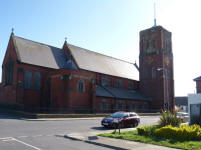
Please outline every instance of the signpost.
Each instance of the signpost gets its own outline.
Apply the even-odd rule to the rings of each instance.
[[[120,134],[120,130],[121,126],[120,118],[114,118],[113,123],[114,121],[115,130],[115,134],[116,132],[117,126],[119,130],[119,134]]]

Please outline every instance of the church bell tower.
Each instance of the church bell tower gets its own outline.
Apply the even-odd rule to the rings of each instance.
[[[147,29],[140,32],[140,53],[139,60],[140,82],[140,89],[143,94],[151,98],[152,100],[151,104],[150,109],[157,110],[166,109],[170,109],[172,110],[174,106],[174,87],[173,64],[173,56],[172,49],[171,32],[168,31],[161,26],[154,26],[151,28]]]

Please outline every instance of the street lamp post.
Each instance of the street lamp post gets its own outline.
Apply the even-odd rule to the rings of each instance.
[[[162,69],[163,73],[164,74],[165,74],[166,90],[166,101],[165,105],[169,111],[170,107],[169,104],[170,106],[169,101],[169,95],[168,82],[168,73],[166,68],[157,68],[157,71],[161,71]]]

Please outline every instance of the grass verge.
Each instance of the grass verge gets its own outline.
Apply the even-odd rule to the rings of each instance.
[[[170,147],[175,148],[177,148],[189,150],[201,150],[201,141],[179,141],[175,139],[162,138],[151,136],[142,136],[137,134],[137,130],[133,130],[135,131],[127,131],[121,132],[120,136],[117,131],[115,134],[114,132],[110,133],[103,134],[99,134],[99,136],[114,138],[133,141],[139,142],[152,144],[157,145]]]

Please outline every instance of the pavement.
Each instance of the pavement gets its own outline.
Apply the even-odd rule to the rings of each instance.
[[[100,146],[111,149],[120,150],[179,150],[177,149],[168,147],[153,145],[154,144],[149,144],[137,142],[125,140],[110,138],[98,136],[96,135],[103,133],[108,133],[108,131],[101,131],[97,132],[93,132],[79,133],[68,134],[63,137],[73,140],[81,141],[83,142],[92,144]],[[122,131],[127,131],[128,129],[122,129]],[[136,130],[136,128],[132,128],[134,129],[129,129],[130,130]]]

